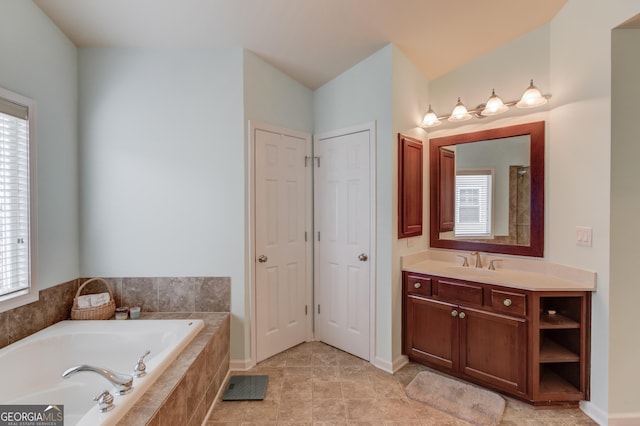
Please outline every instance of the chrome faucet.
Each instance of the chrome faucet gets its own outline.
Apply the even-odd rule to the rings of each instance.
[[[63,373],[62,372],[62,377],[66,379],[80,372],[91,372],[96,373],[102,376],[114,385],[117,391],[116,394],[123,395],[129,392],[134,388],[132,387],[133,381],[133,376],[126,374],[117,373],[103,368],[86,365],[80,365],[70,368]]]
[[[481,259],[480,253],[476,251],[470,253],[471,256],[476,256],[476,260],[475,267],[477,268],[481,268],[483,267]]]

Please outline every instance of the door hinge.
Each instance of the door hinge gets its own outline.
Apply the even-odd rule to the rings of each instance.
[[[318,304],[317,309],[317,313],[320,314],[320,304]]]
[[[307,231],[305,231],[304,235],[304,239],[306,243],[308,240]]]
[[[308,305],[305,305],[305,316],[309,315],[308,314]]]
[[[320,231],[318,231],[318,242],[321,241]]]

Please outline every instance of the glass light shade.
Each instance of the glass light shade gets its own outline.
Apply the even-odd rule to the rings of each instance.
[[[425,115],[421,124],[421,127],[433,127],[442,124],[435,113],[431,108],[431,105],[429,105],[429,109],[427,113]]]
[[[519,102],[515,103],[518,108],[530,108],[539,106],[544,105],[548,100],[544,97],[533,83],[532,79],[530,85],[527,89],[523,94]]]
[[[464,105],[458,97],[458,101],[451,114],[451,116],[447,119],[452,122],[464,121],[468,120],[472,118],[472,116]]]
[[[491,116],[500,114],[505,112],[509,109],[503,102],[499,96],[495,94],[495,90],[492,90],[492,94],[481,113],[482,116]]]

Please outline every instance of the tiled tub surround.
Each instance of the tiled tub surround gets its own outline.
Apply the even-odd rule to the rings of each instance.
[[[106,278],[111,286],[117,306],[140,306],[143,312],[230,312],[230,277],[155,277],[153,278]],[[39,301],[0,313],[0,348],[4,347],[58,322],[69,318],[73,300],[79,287],[87,279],[79,278],[40,291]],[[105,291],[104,286],[98,283],[91,283],[83,290],[83,294]]]
[[[205,323],[204,329],[197,335],[147,392],[141,397],[129,412],[118,424],[124,426],[202,425],[206,415],[226,377],[229,367],[230,313],[143,313],[141,319],[202,319]]]

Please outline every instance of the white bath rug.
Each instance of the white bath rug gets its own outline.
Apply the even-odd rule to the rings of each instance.
[[[499,425],[505,408],[505,400],[497,394],[488,390],[438,374],[427,371],[419,372],[404,392],[411,398],[454,416],[477,425],[488,426]]]

